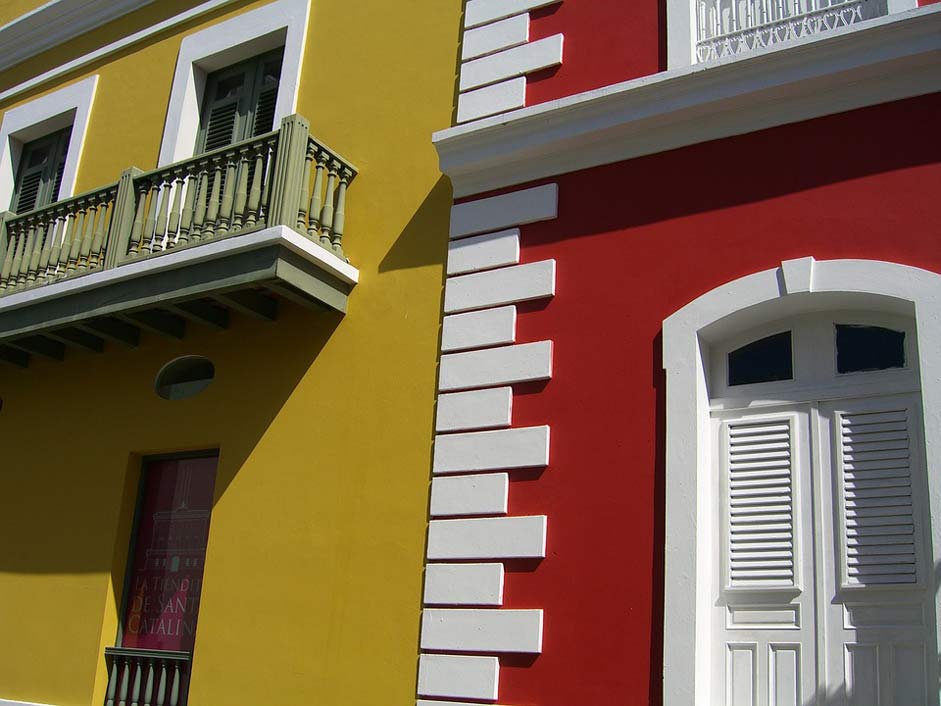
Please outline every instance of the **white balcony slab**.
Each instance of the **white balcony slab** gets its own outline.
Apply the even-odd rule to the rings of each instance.
[[[467,609],[425,608],[422,615],[421,648],[431,650],[474,652],[521,653],[539,654],[542,650],[543,610]]]
[[[519,263],[520,253],[519,229],[510,229],[452,241],[449,245],[447,268],[447,275],[454,275],[490,269]]]
[[[433,473],[440,474],[547,466],[549,459],[549,444],[550,430],[548,426],[536,426],[523,428],[437,435],[435,441]]]
[[[419,660],[418,695],[447,698],[464,698],[484,700],[496,700],[498,691],[499,671],[499,661],[497,657],[422,654]]]
[[[464,63],[461,67],[459,86],[462,92],[562,64],[563,55],[564,37],[561,33],[548,37]]]
[[[555,295],[556,261],[551,259],[542,261],[448,278],[445,287],[444,313],[453,313],[538,299]]]
[[[547,516],[517,517],[441,520],[433,520],[429,523],[427,556],[428,560],[477,560],[527,558],[545,558]]]
[[[450,237],[453,239],[556,218],[558,206],[558,184],[552,183],[455,205],[451,209]]]
[[[503,604],[504,568],[503,563],[478,563],[474,564],[427,564],[425,574],[424,603],[430,605],[465,605],[498,606]]]
[[[513,393],[510,387],[497,388],[439,395],[437,401],[436,432],[462,431],[491,428],[509,427],[511,423]]]
[[[511,16],[523,13],[560,2],[562,0],[468,0],[465,6],[465,14],[464,23],[466,29]]]
[[[462,60],[467,61],[499,51],[524,44],[529,41],[529,14],[521,14],[474,29],[470,29],[464,32],[462,44]]]
[[[460,124],[520,108],[526,106],[526,77],[519,77],[481,88],[461,93],[458,98],[456,122]]]
[[[515,342],[516,322],[516,306],[509,306],[449,316],[444,317],[442,331],[442,353],[468,349],[510,344]]]
[[[439,390],[445,391],[484,387],[498,386],[516,383],[549,379],[552,374],[552,341],[547,341],[537,342],[482,350],[448,354],[441,357],[439,373]]]
[[[509,480],[506,472],[480,475],[467,475],[437,478],[432,481],[430,508],[430,514],[434,517],[487,515],[497,515],[506,514],[508,501]]]

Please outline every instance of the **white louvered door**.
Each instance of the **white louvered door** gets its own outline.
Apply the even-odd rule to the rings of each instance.
[[[926,471],[919,431],[921,416],[915,395],[887,396],[714,413],[714,433],[717,438],[714,553],[719,571],[714,574],[713,646],[713,704],[724,706],[939,706],[934,604],[935,578],[926,557]]]
[[[821,497],[830,511],[825,518],[825,536],[830,538],[824,557],[827,570],[821,573],[821,593],[825,598],[826,682],[830,687],[829,702],[835,706],[935,706],[938,702],[937,649],[935,643],[934,578],[926,556],[927,489],[920,437],[921,416],[914,396],[895,396],[865,400],[848,400],[820,405],[821,462],[833,468],[830,483],[821,483]]]
[[[716,555],[722,569],[717,575],[713,630],[718,642],[713,652],[713,703],[734,706],[805,706],[816,690],[812,512],[808,512],[810,492],[809,407],[794,406],[778,412],[734,413],[715,423],[720,438],[718,463],[719,513]]]

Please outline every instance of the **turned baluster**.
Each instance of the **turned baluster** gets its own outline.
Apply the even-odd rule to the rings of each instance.
[[[247,206],[247,212],[245,220],[245,227],[249,228],[254,226],[258,215],[264,164],[263,155],[262,151],[256,151],[254,165],[252,171],[251,186],[249,192]]]
[[[59,220],[59,216],[53,213],[46,227],[46,231],[37,271],[39,279],[45,280],[49,274],[49,265],[52,254],[53,245],[56,237],[56,228]]]
[[[302,182],[300,192],[299,205],[296,226],[298,231],[305,232],[307,228],[307,217],[310,200],[310,173],[315,154],[315,145],[312,141],[308,141],[305,157],[305,163],[302,172]]]
[[[152,706],[152,702],[154,681],[154,674],[155,666],[153,660],[148,660],[146,667],[146,678],[143,696],[143,706]]]
[[[270,204],[270,193],[271,183],[273,179],[275,155],[275,143],[269,143],[265,148],[265,161],[263,181],[263,189],[259,208],[258,223],[264,225],[267,221]]]
[[[234,194],[236,178],[235,170],[236,166],[236,161],[231,153],[225,156],[226,161],[223,193],[220,210],[220,214],[218,226],[213,233],[216,235],[224,235],[228,233],[232,219],[232,211],[234,200]]]
[[[331,242],[333,250],[340,258],[345,259],[345,255],[342,249],[342,240],[345,224],[345,202],[347,189],[353,175],[351,170],[347,168],[343,168],[340,173],[335,215]]]
[[[0,290],[6,289],[12,269],[13,260],[15,256],[15,252],[17,240],[12,228],[8,230],[6,248],[2,264],[0,267]]]
[[[142,182],[138,187],[137,206],[136,204],[135,216],[129,240],[127,254],[138,253],[141,249],[141,244],[143,237],[146,203],[149,188],[146,182]]]
[[[170,194],[172,183],[161,179],[157,181],[158,186],[156,188],[159,194],[159,202],[157,210],[157,217],[154,229],[154,236],[151,247],[151,252],[154,252],[166,249],[168,221],[169,220]]]
[[[338,161],[334,160],[330,162],[326,191],[320,222],[321,233],[320,238],[320,244],[327,249],[332,249],[331,235],[334,221],[334,203],[337,175],[337,171],[340,165]]]
[[[95,221],[97,213],[96,209],[96,205],[93,201],[86,206],[86,216],[83,235],[80,245],[79,260],[80,270],[85,270],[88,268],[94,234]]]
[[[199,240],[203,231],[207,208],[207,194],[209,186],[209,179],[205,163],[201,163],[197,183],[197,192],[198,192],[194,214],[193,226],[190,235],[193,241]]]
[[[130,698],[131,706],[140,706],[140,698],[142,682],[142,674],[143,666],[140,660],[135,660],[133,673],[134,675]]]
[[[172,667],[173,672],[172,683],[169,696],[168,706],[178,706],[179,702],[181,674],[179,663],[174,663]]]
[[[181,174],[178,171],[173,178],[172,184],[173,200],[168,223],[168,229],[167,248],[171,247],[178,242],[180,221],[181,215],[182,193],[184,182]]]
[[[177,239],[177,244],[185,244],[189,241],[193,218],[193,215],[198,179],[191,176],[184,176],[180,186],[186,191],[180,223],[179,232]]]
[[[51,278],[57,277],[59,270],[59,265],[62,247],[62,243],[65,237],[65,232],[68,222],[68,212],[60,209],[57,214],[55,231],[47,267],[47,275]]]
[[[148,181],[147,186],[149,197],[143,230],[140,241],[138,245],[138,252],[143,252],[145,248],[153,251],[153,239],[156,227],[157,219],[157,213],[160,206],[160,189],[159,185]]]
[[[105,706],[115,706],[115,698],[118,682],[118,658],[114,657],[112,660],[110,675],[107,689]]]
[[[65,225],[63,239],[60,245],[57,273],[60,276],[65,276],[69,258],[72,247],[72,241],[75,236],[76,214],[66,211],[66,223]]]
[[[206,219],[202,237],[205,238],[212,238],[216,233],[216,222],[219,214],[222,173],[222,168],[220,159],[218,157],[213,160],[215,164],[213,171],[212,189],[208,201]]]
[[[34,238],[34,228],[31,221],[25,224],[21,232],[26,234],[21,236],[21,241],[19,245],[16,258],[14,262],[14,274],[16,278],[16,283],[18,290],[26,282],[26,278],[31,251]]]
[[[90,265],[97,267],[103,263],[106,247],[105,239],[109,228],[108,220],[109,212],[109,204],[107,200],[103,200],[98,203],[97,212],[96,225],[92,245],[92,250],[90,260]]]
[[[76,269],[81,248],[84,230],[86,215],[83,204],[79,204],[77,210],[74,222],[74,228],[70,242],[70,247],[67,262],[67,271],[70,273]]]
[[[322,194],[323,186],[323,177],[326,170],[326,161],[327,155],[323,150],[319,150],[316,159],[316,171],[313,189],[311,194],[309,223],[307,231],[310,238],[315,238],[319,232],[323,202]]]
[[[241,229],[243,225],[245,216],[245,210],[248,197],[249,161],[249,153],[248,148],[242,148],[239,154],[238,175],[231,229],[236,232]]]
[[[42,248],[45,240],[44,235],[46,230],[46,226],[42,218],[40,217],[35,220],[35,235],[30,252],[30,259],[27,272],[27,282],[35,282],[39,274],[39,268],[42,252]]]
[[[165,661],[161,661],[159,668],[159,676],[155,706],[165,706],[166,702],[167,672]]]
[[[121,671],[121,679],[118,696],[118,706],[127,706],[127,699],[129,688],[131,666],[131,662],[129,658],[125,658],[123,661],[123,667]]]

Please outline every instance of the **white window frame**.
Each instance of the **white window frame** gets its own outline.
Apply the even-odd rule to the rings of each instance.
[[[710,422],[710,403],[706,383],[709,370],[708,350],[713,343],[768,321],[783,319],[823,308],[862,310],[914,317],[916,327],[926,458],[941,459],[941,340],[941,275],[914,267],[880,261],[856,260],[819,261],[804,257],[733,281],[706,293],[667,318],[663,325],[663,357],[667,378],[666,405],[666,470],[663,706],[708,706],[711,692],[710,633],[712,582],[715,570],[711,541],[717,519],[710,502],[713,495],[709,485],[713,443]],[[930,510],[931,566],[941,562],[941,478],[929,472],[927,480]],[[935,594],[935,615],[941,615],[941,595]]]
[[[268,4],[189,35],[182,40],[175,71],[158,163],[161,167],[193,156],[199,128],[201,105],[207,77],[209,73],[279,47],[285,48],[274,121],[276,127],[282,118],[295,112],[309,16],[310,0],[277,0]]]
[[[72,125],[72,129],[58,199],[64,199],[73,195],[98,81],[97,74],[6,111],[0,124],[0,211],[11,209],[19,163],[24,144]]]
[[[667,64],[668,70],[691,66],[696,63],[695,59],[696,15],[695,9],[697,0],[666,0]],[[889,15],[918,8],[918,0],[887,0]],[[745,58],[750,54],[742,54],[740,58]]]

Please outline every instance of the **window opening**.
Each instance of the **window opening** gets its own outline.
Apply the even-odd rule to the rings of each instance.
[[[278,49],[209,74],[207,79],[196,149],[197,153],[212,151],[249,138],[263,134],[272,130],[283,58],[283,49]]]
[[[792,339],[790,330],[755,341],[728,353],[728,382],[729,386],[793,379]]]
[[[837,373],[844,373],[874,371],[905,367],[905,332],[876,326],[836,324]]]
[[[156,376],[155,385],[155,391],[161,398],[169,400],[178,400],[194,396],[204,390],[214,380],[215,372],[213,363],[207,358],[200,356],[185,356],[176,359],[164,366]]]
[[[64,129],[27,143],[23,146],[14,188],[13,209],[18,215],[52,203],[57,199],[63,176],[71,131],[70,126]]]

